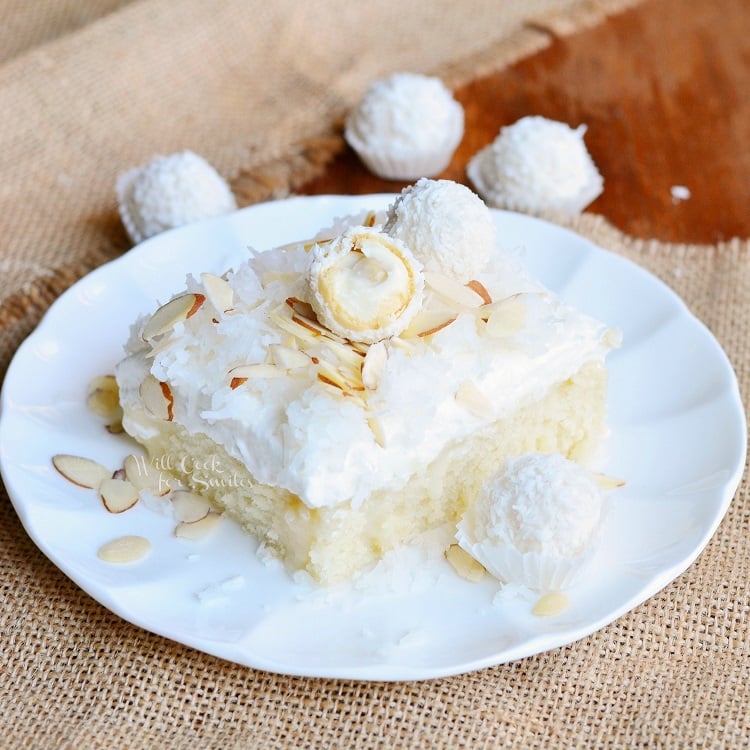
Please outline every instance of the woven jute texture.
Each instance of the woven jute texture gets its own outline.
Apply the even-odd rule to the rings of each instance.
[[[117,216],[112,187],[116,174],[157,154],[189,147],[205,156],[228,177],[243,203],[290,193],[342,146],[334,126],[370,80],[398,68],[442,73],[453,85],[543,47],[550,33],[572,32],[629,3],[551,0],[379,3],[377,12],[340,0],[316,2],[164,1],[6,4],[23,14],[0,60],[0,191],[0,368],[4,371],[14,351],[55,297],[83,274],[130,247]],[[0,748],[362,748],[743,747],[748,743],[750,688],[750,499],[744,483],[717,533],[693,566],[656,596],[601,631],[570,646],[521,661],[452,678],[390,684],[283,677],[233,665],[142,631],[96,604],[44,558],[24,532],[5,495],[0,506]],[[678,246],[628,238],[594,215],[585,215],[566,223],[603,246],[625,255],[665,280],[716,335],[734,363],[745,401],[750,387],[750,242],[737,240],[715,247]]]

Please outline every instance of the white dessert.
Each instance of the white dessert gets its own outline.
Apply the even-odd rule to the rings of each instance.
[[[398,73],[374,83],[367,90],[358,106],[351,111],[345,123],[345,138],[370,170],[379,176],[389,179],[414,179],[424,176],[434,176],[446,168],[463,135],[464,121],[463,109],[439,78],[409,73]]]
[[[481,275],[488,263],[495,244],[495,226],[490,212],[478,196],[465,186],[449,180],[434,180],[422,178],[415,184],[404,189],[399,197],[389,210],[384,231],[405,243],[428,271],[434,271],[466,282]]]
[[[603,180],[584,143],[585,124],[573,129],[566,124],[537,116],[529,116],[501,129],[495,140],[472,158],[467,167],[467,174],[478,193],[489,205],[499,208],[535,213],[551,210],[572,214],[580,212],[603,191]]]
[[[186,151],[166,156],[157,156],[151,162],[127,171],[118,178],[116,188],[121,218],[130,238],[137,243],[168,229],[226,213],[237,208],[234,197],[227,183],[209,163],[193,152]]]
[[[481,277],[466,285],[450,277],[412,267],[409,273],[387,281],[389,301],[408,289],[417,308],[404,331],[381,329],[377,342],[367,332],[374,297],[366,282],[355,296],[333,283],[321,291],[312,268],[328,244],[351,249],[355,237],[383,238],[379,230],[361,226],[361,217],[343,238],[317,240],[258,253],[224,278],[208,275],[188,279],[186,290],[134,325],[125,358],[117,368],[124,428],[154,456],[171,465],[181,481],[233,517],[293,570],[304,569],[326,584],[353,576],[390,549],[443,522],[456,523],[483,483],[506,457],[534,450],[556,452],[584,461],[605,435],[606,354],[612,341],[604,325],[571,308],[530,278],[497,244]],[[348,307],[362,310],[362,320],[345,336],[324,325],[325,315],[343,299]],[[383,246],[403,255],[401,244],[386,238]],[[369,257],[389,269],[393,259]]]
[[[484,483],[475,501],[469,505],[458,526],[456,537],[460,546],[500,580],[542,591],[563,588],[573,583],[592,553],[592,541],[601,520],[604,494],[596,476],[578,464],[557,454],[531,453],[508,459],[498,472]]]

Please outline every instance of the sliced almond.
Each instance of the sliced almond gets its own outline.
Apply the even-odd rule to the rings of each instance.
[[[373,227],[376,222],[376,212],[372,211],[368,211],[363,221],[362,225],[368,227]]]
[[[486,570],[483,565],[476,560],[457,544],[453,544],[448,547],[444,554],[446,559],[460,577],[468,581],[475,583],[479,582],[486,574]]]
[[[354,392],[364,390],[364,386],[351,376],[349,377],[343,372],[331,363],[324,359],[319,359],[318,368],[318,379],[325,384],[331,385],[343,391],[346,395],[350,395]]]
[[[311,362],[310,357],[299,349],[281,344],[271,344],[268,349],[275,365],[286,370],[297,369],[310,366]]]
[[[121,434],[125,431],[123,425],[121,421],[117,421],[106,425],[107,431],[111,434]]]
[[[370,390],[376,390],[384,373],[388,358],[388,350],[384,341],[374,343],[370,346],[361,365],[361,376],[363,385]]]
[[[189,293],[174,298],[156,310],[144,327],[142,337],[145,341],[149,341],[155,337],[171,330],[175,325],[188,319],[198,311],[206,299],[205,295],[194,293]]]
[[[188,490],[176,490],[171,497],[172,508],[175,520],[186,523],[194,523],[202,519],[210,512],[211,508],[209,503],[205,498],[198,494]]]
[[[367,421],[368,426],[372,433],[376,444],[382,448],[385,448],[387,441],[384,427],[381,420],[377,417],[370,417]]]
[[[157,417],[166,421],[171,421],[173,418],[173,411],[174,399],[170,388],[168,384],[158,380],[153,376],[149,374],[142,382],[139,389],[139,394],[142,402],[147,411]]]
[[[225,313],[233,309],[234,299],[234,290],[226,279],[209,273],[201,273],[201,278],[208,300],[218,312]]]
[[[119,390],[117,382],[114,375],[103,375],[92,380],[88,387],[87,396],[87,405],[90,411],[113,422],[118,421],[122,419],[122,411],[119,401]]]
[[[482,308],[483,313],[487,312],[486,323],[486,330],[489,335],[499,338],[515,335],[522,330],[526,323],[527,309],[526,302],[522,295],[518,295]]]
[[[482,296],[472,288],[450,277],[435,272],[425,271],[423,274],[426,286],[436,293],[436,294],[453,307],[464,308],[477,308],[483,304]]]
[[[620,488],[626,485],[626,481],[620,478],[612,477],[602,473],[594,473],[593,475],[597,483],[601,489],[608,491]]]
[[[121,513],[133,507],[139,501],[139,496],[138,489],[130,482],[126,479],[114,478],[107,478],[99,485],[99,494],[106,509],[112,513]]]
[[[232,377],[230,383],[230,389],[235,390],[240,387],[247,382],[248,378]]]
[[[66,454],[58,454],[52,457],[52,464],[60,474],[72,483],[84,488],[97,489],[104,480],[111,478],[111,471],[100,463],[84,457]]]
[[[143,537],[131,535],[117,538],[110,541],[103,545],[98,551],[97,555],[102,561],[114,564],[130,564],[140,561],[148,555],[151,549],[151,545],[149,541]]]
[[[494,407],[492,403],[478,387],[473,381],[464,381],[459,387],[455,394],[456,401],[474,415],[480,417],[491,415],[494,411]]]
[[[480,281],[476,280],[471,280],[465,285],[469,288],[478,294],[486,305],[491,304],[493,300],[489,292],[486,288]]]
[[[415,316],[407,328],[400,336],[404,338],[418,337],[423,338],[434,334],[447,327],[457,319],[457,315],[451,311],[445,310],[438,310],[422,309]]]
[[[169,492],[174,481],[172,477],[154,467],[144,455],[137,456],[130,454],[125,458],[124,465],[125,477],[139,490],[147,490],[157,497],[165,495]]]
[[[536,603],[532,610],[532,614],[542,617],[551,616],[555,616],[560,614],[567,609],[570,603],[569,597],[565,594],[560,592],[551,592],[542,596]]]
[[[291,308],[294,313],[310,320],[316,320],[316,316],[311,304],[295,297],[288,297],[285,301],[286,305]]]
[[[125,471],[124,468],[119,468],[112,473],[112,478],[114,479],[118,479],[123,480],[127,479],[127,476]]]
[[[209,512],[206,516],[192,523],[182,522],[177,525],[174,532],[176,537],[186,539],[192,541],[198,541],[208,536],[215,528],[221,516],[217,513]]]
[[[238,378],[246,380],[252,378],[279,378],[285,376],[285,371],[281,368],[273,364],[267,363],[260,363],[256,364],[242,365],[232,368],[227,374],[232,378]]]

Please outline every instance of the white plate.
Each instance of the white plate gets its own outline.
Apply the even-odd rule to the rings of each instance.
[[[222,271],[244,259],[247,245],[263,248],[311,236],[337,216],[388,205],[394,196],[296,198],[262,205],[155,237],[83,279],[60,298],[17,353],[3,386],[0,428],[1,466],[8,491],[27,532],[50,560],[100,603],[134,624],[219,657],[266,670],[301,675],[389,680],[437,677],[510,661],[569,643],[603,627],[661,589],[689,566],[717,528],[739,483],[745,455],[746,426],[734,372],[714,338],[665,285],[635,265],[564,229],[519,214],[494,212],[502,244],[524,248],[531,271],[570,302],[624,332],[624,346],[611,355],[609,473],[626,478],[629,484],[613,494],[597,564],[585,582],[570,592],[571,606],[557,617],[539,618],[529,613],[533,602],[521,592],[507,591],[492,603],[500,586],[490,578],[473,585],[459,579],[437,553],[402,549],[393,565],[413,569],[411,578],[372,576],[359,586],[321,592],[257,561],[254,542],[224,519],[217,533],[199,544],[173,538],[173,520],[141,504],[121,516],[106,513],[94,492],[72,486],[51,468],[50,457],[60,452],[89,456],[115,469],[133,448],[126,437],[109,435],[84,406],[86,386],[93,377],[113,370],[133,319],[180,289],[186,272]],[[154,549],[144,562],[122,567],[100,562],[96,553],[103,542],[128,533],[149,537]]]

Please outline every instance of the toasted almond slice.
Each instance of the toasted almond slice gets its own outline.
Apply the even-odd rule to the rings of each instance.
[[[144,327],[142,337],[145,341],[149,341],[153,338],[170,330],[177,324],[186,320],[196,313],[205,302],[205,295],[194,293],[188,293],[174,298],[156,310]]]
[[[247,382],[248,378],[233,377],[230,382],[230,389],[235,390],[240,387]]]
[[[565,594],[560,592],[551,592],[541,596],[532,609],[532,614],[542,617],[553,616],[560,614],[567,609],[570,603],[569,597]]]
[[[99,493],[102,501],[106,509],[112,513],[121,513],[133,507],[139,501],[139,496],[138,489],[130,482],[126,479],[114,478],[108,478],[101,482],[99,489]]]
[[[126,480],[127,476],[124,468],[119,468],[112,473],[112,478],[115,479]]]
[[[477,308],[483,304],[483,300],[481,295],[473,289],[452,278],[435,272],[425,271],[423,273],[425,284],[446,302],[453,307],[462,308]]]
[[[491,415],[494,410],[493,404],[477,386],[473,381],[466,380],[461,384],[455,394],[456,401],[469,411],[476,416],[481,417]]]
[[[268,349],[275,365],[286,370],[298,369],[311,366],[311,360],[309,356],[298,349],[281,344],[271,344]]]
[[[182,522],[177,525],[174,532],[176,537],[186,539],[192,541],[198,541],[208,536],[215,528],[221,516],[217,513],[213,512],[209,512],[206,516],[192,523]]]
[[[626,485],[626,481],[620,478],[612,477],[602,473],[594,473],[594,477],[600,488],[606,491],[617,489]]]
[[[295,297],[289,297],[285,300],[285,304],[296,314],[312,321],[316,320],[316,316],[313,308],[311,304]]]
[[[89,489],[97,489],[104,480],[111,478],[111,471],[100,463],[84,457],[66,454],[58,454],[52,457],[52,464],[61,475],[74,484]]]
[[[448,547],[444,554],[446,559],[460,577],[466,580],[474,583],[478,582],[484,577],[486,570],[483,565],[473,558],[462,548],[457,544],[453,544]]]
[[[192,523],[199,521],[210,513],[211,507],[209,503],[205,498],[198,494],[188,490],[178,490],[172,493],[171,500],[174,517],[177,522]]]
[[[209,273],[201,273],[201,278],[208,300],[218,312],[225,313],[229,311],[233,308],[234,300],[234,290],[226,279],[220,277]]]
[[[471,280],[465,285],[469,288],[478,294],[482,299],[484,304],[491,304],[493,300],[489,292],[486,288],[480,281],[476,280]]]
[[[143,455],[137,456],[130,454],[124,459],[124,469],[126,478],[139,490],[147,490],[157,497],[165,495],[169,492],[174,481],[172,477],[157,469]]]
[[[526,323],[527,307],[522,295],[518,295],[480,309],[488,313],[486,320],[486,332],[495,338],[501,338],[514,335],[520,332]]]
[[[372,211],[368,211],[363,221],[362,225],[368,227],[374,227],[376,220],[376,212]]]
[[[318,368],[318,378],[320,381],[338,388],[347,394],[351,394],[352,392],[364,390],[364,386],[352,377],[349,377],[333,364],[324,359],[319,359]]]
[[[147,556],[151,549],[151,544],[145,537],[130,535],[117,538],[110,541],[103,545],[98,551],[97,555],[102,561],[114,564],[128,564],[138,562]]]
[[[121,434],[125,431],[123,425],[121,421],[117,421],[106,425],[107,431],[111,434]]]
[[[435,334],[449,325],[454,322],[457,318],[456,314],[451,311],[445,310],[438,310],[422,309],[415,316],[406,330],[401,335],[402,338],[418,337],[423,338]]]
[[[384,373],[388,358],[388,350],[384,341],[374,343],[370,346],[361,365],[361,376],[363,385],[370,390],[376,390]]]
[[[157,417],[166,421],[171,421],[173,418],[173,411],[174,399],[170,388],[168,384],[157,380],[154,376],[149,374],[142,382],[139,389],[139,394],[142,402],[147,411]]]

